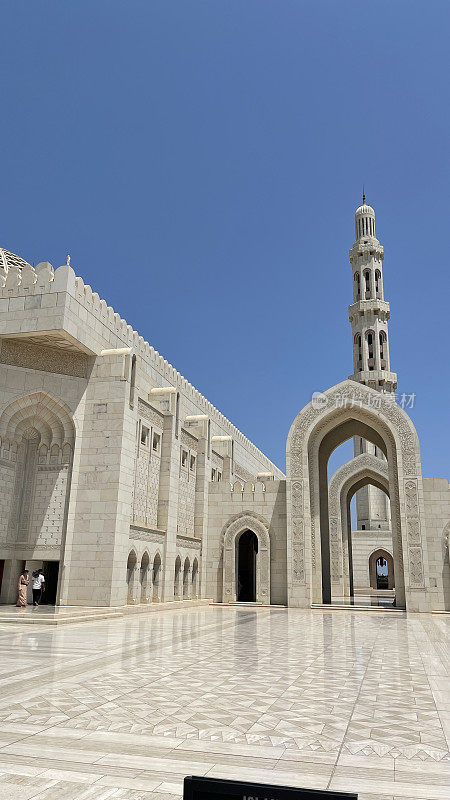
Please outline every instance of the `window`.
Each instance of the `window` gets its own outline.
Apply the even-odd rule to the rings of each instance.
[[[375,281],[376,295],[377,299],[381,299],[381,274],[380,270],[377,269],[375,272]]]
[[[143,425],[142,424],[141,431],[141,444],[146,445],[148,445],[149,429],[149,428]]]
[[[361,370],[362,368],[362,343],[361,336],[360,334],[356,334],[354,338],[354,344],[356,345],[357,361],[357,370]]]
[[[190,470],[193,471],[195,470],[196,459],[195,455],[191,454],[190,459]]]
[[[382,330],[379,334],[380,352],[380,356],[381,360],[385,360],[384,345],[385,347],[386,336],[385,334]]]
[[[222,474],[219,470],[217,473],[217,481],[221,481],[222,478]]]
[[[365,524],[362,524],[361,527],[362,530],[365,530]]]
[[[374,333],[369,331],[367,334],[368,356],[369,361],[368,365],[369,371],[374,369]]]
[[[186,450],[182,450],[181,455],[181,466],[185,468],[187,467],[188,459],[188,453]]]
[[[158,452],[159,452],[160,448],[161,438],[160,434],[159,434],[155,432],[153,434],[152,447],[153,451]]]
[[[216,480],[216,469],[214,468],[212,468],[211,475],[211,480],[214,481]]]

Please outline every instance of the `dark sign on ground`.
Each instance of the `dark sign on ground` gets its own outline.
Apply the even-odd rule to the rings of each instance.
[[[291,787],[202,777],[191,776],[184,779],[184,785],[183,800],[229,800],[236,797],[240,800],[358,800],[358,794],[331,791],[295,788]]]

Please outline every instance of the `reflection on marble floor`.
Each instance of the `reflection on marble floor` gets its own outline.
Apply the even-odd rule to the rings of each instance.
[[[0,798],[101,800],[108,798],[173,800],[181,795],[183,778],[187,773],[308,787],[358,791],[360,798],[435,800],[449,797],[450,769],[449,616],[386,614],[375,612],[205,607],[50,628],[9,624],[0,628],[1,677],[0,722]]]

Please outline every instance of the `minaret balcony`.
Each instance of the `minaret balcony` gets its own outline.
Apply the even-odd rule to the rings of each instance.
[[[383,390],[383,388],[389,391],[397,389],[397,374],[383,369],[379,370],[373,370],[362,370],[354,373],[353,375],[349,376],[349,379],[370,386]]]
[[[359,300],[350,305],[348,310],[350,322],[355,318],[368,314],[378,315],[384,319],[388,320],[390,316],[390,307],[389,302],[379,299],[367,299],[363,300]]]

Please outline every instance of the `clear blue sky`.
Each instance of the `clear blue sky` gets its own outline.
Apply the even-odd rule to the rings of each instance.
[[[353,215],[365,183],[367,200],[376,208],[378,236],[385,248],[385,294],[391,305],[390,342],[392,368],[398,372],[399,390],[418,395],[411,414],[420,434],[424,476],[449,476],[449,241],[450,5],[447,1],[377,0],[371,3],[321,0],[93,0],[1,1],[1,166],[0,243],[34,263],[49,259],[56,268],[70,251],[75,271],[283,469],[285,462],[285,440],[291,421],[316,390],[324,390],[352,372],[351,332],[346,310],[353,293],[348,253],[354,238]]]

